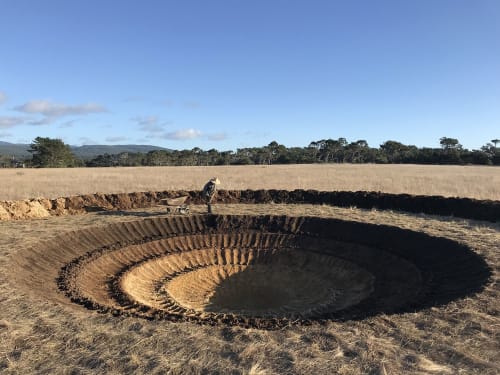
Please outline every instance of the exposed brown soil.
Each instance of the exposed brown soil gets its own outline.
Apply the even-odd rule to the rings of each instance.
[[[19,252],[15,257],[17,266],[12,275],[20,286],[42,298],[67,303],[69,299],[88,308],[119,315],[178,321],[193,321],[208,324],[224,324],[271,329],[296,324],[308,324],[330,320],[359,319],[381,313],[389,314],[439,305],[479,292],[487,282],[491,273],[485,262],[467,247],[451,240],[393,227],[330,219],[280,216],[219,216],[194,215],[150,219],[114,224],[106,227],[77,231]]]
[[[223,203],[227,204],[236,203],[295,203],[326,204],[341,207],[374,208],[459,217],[480,220],[486,220],[494,222],[500,220],[500,201],[480,200],[465,198],[449,198],[438,196],[416,196],[405,194],[392,194],[377,192],[360,192],[338,191],[324,192],[313,190],[219,190],[213,203]],[[41,198],[17,201],[0,201],[0,220],[13,220],[77,214],[94,211],[115,210],[125,210],[139,208],[147,208],[163,203],[163,199],[185,196],[189,196],[188,202],[192,204],[204,204],[199,191],[165,191],[161,192],[145,192],[114,194],[94,194],[52,199]]]

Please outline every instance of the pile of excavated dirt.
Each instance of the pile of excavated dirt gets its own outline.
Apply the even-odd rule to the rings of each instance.
[[[175,321],[189,321],[213,325],[223,324],[271,329],[297,324],[311,324],[328,320],[361,319],[381,313],[390,314],[437,306],[481,291],[492,274],[484,260],[465,245],[449,240],[395,227],[313,217],[201,215],[152,218],[114,224],[71,232],[15,253],[11,276],[19,287],[38,298],[70,305],[78,304],[98,311],[115,315]]]
[[[342,207],[349,207],[387,209],[417,213],[422,213],[490,221],[494,222],[500,220],[500,201],[477,200],[466,198],[449,198],[437,196],[414,196],[406,194],[392,194],[376,192],[356,192],[340,191],[324,192],[312,190],[296,190],[292,191],[282,190],[219,190],[214,203],[294,203],[325,204]],[[188,202],[192,204],[204,204],[199,191],[164,191],[162,192],[144,192],[113,194],[95,194],[53,199],[38,198],[29,200],[15,201],[0,201],[0,220],[13,220],[65,215],[82,214],[90,211],[109,210],[123,210],[152,207],[161,203],[163,199],[184,196],[189,196]]]

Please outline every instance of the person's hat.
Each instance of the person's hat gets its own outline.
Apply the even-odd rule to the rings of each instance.
[[[220,180],[216,177],[214,177],[210,179],[210,181],[217,185],[220,184]]]

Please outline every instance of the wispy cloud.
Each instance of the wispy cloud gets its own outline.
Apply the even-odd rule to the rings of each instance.
[[[133,118],[132,117],[132,121],[135,121],[138,125],[142,126],[149,125],[154,125],[158,123],[158,117],[156,116],[137,116]]]
[[[195,101],[185,101],[183,104],[184,107],[192,109],[196,109],[200,107],[202,105],[199,102]]]
[[[182,129],[172,132],[168,132],[161,135],[160,138],[172,140],[184,140],[195,139],[201,137],[202,133],[198,130],[192,129]]]
[[[219,133],[215,133],[209,134],[206,136],[208,140],[215,141],[219,141],[226,140],[227,138],[227,134],[223,132]]]
[[[55,120],[55,118],[51,117],[45,117],[38,120],[31,120],[26,123],[29,125],[33,125],[37,126],[44,125],[48,125],[54,122]]]
[[[2,116],[4,117],[0,117],[0,129],[10,128],[16,126],[24,124],[26,121],[26,119],[22,117],[14,117]]]
[[[0,91],[0,105],[4,103],[7,99],[7,95],[2,91]]]
[[[35,114],[40,114],[49,117],[60,117],[70,115],[84,115],[92,113],[100,113],[108,111],[104,106],[95,103],[91,103],[80,105],[68,105],[57,103],[53,103],[46,100],[33,100],[15,108],[15,110],[26,113]]]
[[[143,131],[150,134],[156,134],[165,131],[164,126],[172,123],[167,121],[160,123],[158,116],[139,116],[132,118],[132,121],[136,122],[139,127],[139,130]]]
[[[107,109],[102,105],[94,103],[90,103],[78,105],[69,105],[58,103],[54,103],[47,100],[34,100],[13,108],[17,111],[28,114],[36,114],[44,116],[42,119],[29,122],[33,125],[43,125],[52,123],[62,117],[73,115],[74,116],[78,116],[107,112]]]
[[[199,130],[190,128],[188,129],[182,129],[170,132],[163,133],[159,134],[151,134],[145,137],[148,139],[158,138],[177,141],[180,141],[203,138],[213,141],[221,141],[227,139],[227,133],[216,133],[206,134]]]
[[[66,121],[60,125],[59,124],[59,128],[69,128],[73,127],[73,126],[77,120],[69,120],[71,121]]]
[[[82,145],[94,145],[98,144],[98,142],[91,138],[87,137],[80,137],[79,140],[80,141]]]
[[[105,141],[108,142],[113,143],[126,141],[128,139],[127,137],[119,136],[113,136],[105,138]]]

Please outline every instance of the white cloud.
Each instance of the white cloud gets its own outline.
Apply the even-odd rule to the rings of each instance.
[[[5,117],[0,117],[0,129],[10,128],[16,126],[21,125],[25,123],[26,119],[21,117],[7,117],[3,116]]]
[[[4,103],[7,99],[7,95],[4,92],[0,91],[0,105]]]
[[[142,125],[140,126],[147,125],[154,125],[158,123],[158,117],[156,116],[138,116],[131,119],[139,124],[137,125]]]
[[[69,128],[73,127],[73,126],[77,120],[69,120],[71,121],[67,121],[63,123],[58,127],[60,128]]]
[[[151,139],[158,138],[172,140],[178,140],[180,141],[200,138],[204,138],[213,141],[221,141],[227,139],[227,133],[217,133],[205,134],[201,131],[194,129],[190,128],[188,129],[182,129],[171,132],[168,132],[160,134],[150,134],[146,136],[147,139]]]
[[[99,143],[93,139],[92,139],[88,137],[80,137],[79,140],[80,141],[82,145],[95,145]]]
[[[164,139],[175,140],[185,140],[198,138],[203,134],[199,131],[194,129],[183,129],[178,131],[166,133],[160,136]]]
[[[7,132],[0,132],[0,138],[6,138],[12,136],[12,134]]]
[[[37,126],[42,125],[46,125],[50,124],[54,122],[56,118],[52,117],[45,117],[39,120],[32,120],[28,122],[29,125],[33,125]]]
[[[15,110],[26,113],[43,115],[47,117],[59,117],[71,115],[85,115],[93,113],[100,113],[108,111],[104,106],[95,103],[91,103],[80,105],[68,105],[55,103],[45,100],[33,100],[15,108]]]
[[[207,139],[213,141],[219,141],[226,140],[227,138],[227,134],[222,132],[223,133],[215,133],[209,134],[207,135]]]
[[[140,130],[150,133],[154,133],[163,131],[163,130],[158,124],[158,117],[156,116],[138,116],[133,118],[132,117],[132,121],[136,122],[139,127]]]
[[[38,114],[44,116],[42,119],[29,122],[32,125],[44,125],[52,123],[62,117],[73,115],[86,115],[96,113],[108,112],[104,106],[94,103],[90,103],[79,105],[69,105],[58,103],[54,103],[47,100],[32,100],[20,106],[15,107],[14,110],[29,114]]]
[[[108,137],[104,139],[106,140],[104,141],[113,143],[125,141],[129,138],[121,136],[111,136],[113,137]]]
[[[140,130],[146,132],[146,133],[155,134],[162,133],[160,132],[164,131],[163,127],[158,125],[145,125],[140,127]]]
[[[158,116],[139,116],[131,119],[135,122],[139,125],[139,130],[152,134],[160,133],[165,130],[163,126],[167,125],[172,123],[167,121],[166,122],[160,123]]]

